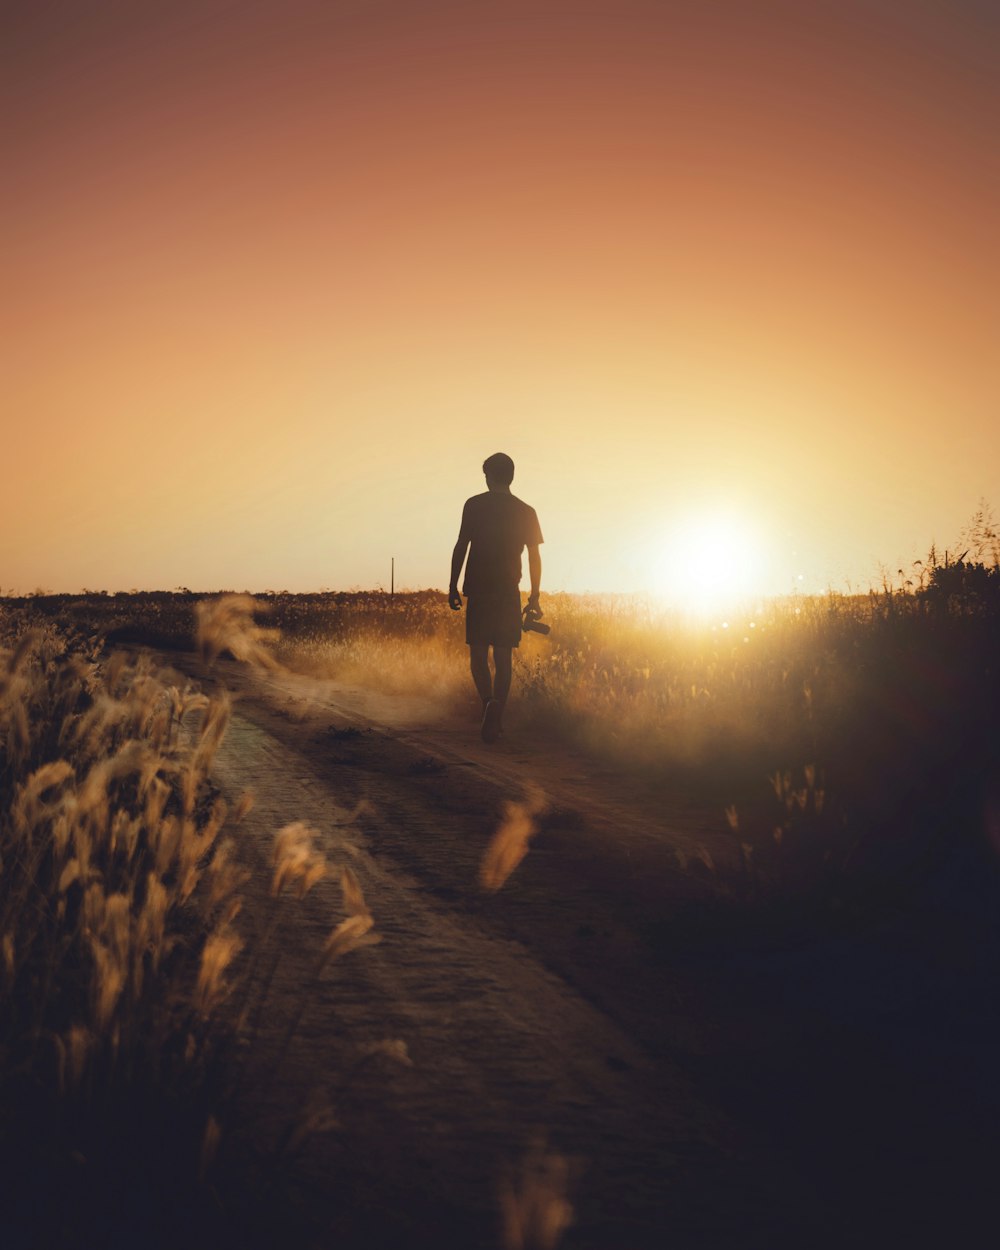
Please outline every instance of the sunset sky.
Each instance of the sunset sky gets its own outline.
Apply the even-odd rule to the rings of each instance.
[[[445,587],[463,499],[482,489],[481,460],[503,449],[519,466],[513,489],[537,508],[545,535],[543,589],[680,591],[677,549],[727,559],[753,592],[865,588],[878,572],[953,541],[982,498],[1000,506],[999,7],[984,0],[581,0],[577,3],[380,0],[16,0],[2,8],[3,489],[0,493],[0,589],[309,589],[387,586],[393,556],[399,585]]]

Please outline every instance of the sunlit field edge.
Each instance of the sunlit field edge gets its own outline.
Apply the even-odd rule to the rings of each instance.
[[[443,593],[427,591],[390,596],[382,593],[242,596],[171,594],[44,596],[0,601],[3,660],[3,775],[2,972],[8,992],[3,1040],[59,1097],[39,1107],[9,1067],[7,1097],[38,1148],[28,1161],[75,1186],[76,1131],[97,1155],[138,1107],[174,1103],[185,1171],[170,1182],[200,1194],[199,1176],[212,1168],[216,1105],[209,1072],[232,1038],[226,976],[245,938],[232,929],[242,881],[219,856],[229,815],[215,803],[207,776],[215,725],[225,728],[222,705],[181,734],[181,721],[205,710],[197,684],[174,690],[141,648],[216,653],[399,695],[434,695],[446,711],[474,711],[461,614],[450,612]],[[723,874],[704,849],[692,844],[689,870],[717,875],[720,897],[760,912],[793,905],[796,926],[866,903],[866,915],[880,914],[916,881],[944,878],[961,855],[988,870],[1000,845],[998,753],[1000,574],[996,565],[956,563],[935,569],[913,586],[887,584],[867,595],[771,600],[699,624],[641,599],[550,595],[544,599],[550,636],[527,635],[517,657],[514,726],[529,739],[567,744],[644,778],[660,778],[666,819],[675,787],[693,784],[738,849],[738,870]],[[232,623],[212,640],[202,627],[207,619]],[[112,1205],[91,1210],[98,1220],[113,1218]],[[105,1194],[118,1193],[117,1179],[103,1175]],[[165,1048],[176,1068],[154,1067]],[[155,963],[159,943],[176,955]],[[137,937],[155,923],[152,946]]]
[[[981,764],[995,729],[1000,571],[994,562],[936,564],[932,558],[908,584],[886,584],[864,595],[803,596],[759,601],[703,621],[639,597],[547,595],[542,598],[550,635],[526,634],[517,653],[510,719],[517,732],[584,751],[623,770],[698,789],[719,812],[726,808],[737,836],[751,846],[767,841],[768,856],[787,821],[808,815],[855,824],[888,819],[916,784]],[[260,595],[240,601],[252,616],[256,653],[311,677],[437,700],[443,715],[459,715],[471,725],[478,706],[469,676],[463,614],[451,612],[441,591],[359,592]],[[198,606],[226,598],[183,593],[36,597],[5,608],[52,620],[95,639],[177,649],[193,648]]]

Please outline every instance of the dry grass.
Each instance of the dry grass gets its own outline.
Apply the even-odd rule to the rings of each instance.
[[[516,656],[513,697],[520,723],[626,770],[674,779],[726,804],[740,807],[742,841],[753,846],[758,880],[769,874],[774,812],[765,813],[768,775],[817,767],[832,801],[815,824],[828,837],[840,816],[870,824],[895,805],[920,770],[960,770],[963,760],[983,750],[995,725],[997,622],[1000,617],[1000,571],[980,565],[941,563],[934,552],[913,574],[870,594],[770,601],[700,624],[637,599],[548,595],[543,599],[551,636],[526,635]],[[450,612],[444,594],[428,591],[394,596],[373,592],[304,595],[212,596],[201,607],[190,594],[55,599],[31,604],[90,632],[104,629],[194,647],[196,610],[207,654],[231,653],[389,692],[431,694],[462,709],[472,700],[461,614]],[[788,861],[798,836],[791,830],[782,851]]]
[[[547,1150],[542,1143],[535,1143],[517,1167],[502,1178],[499,1195],[502,1215],[502,1242],[504,1250],[555,1250],[573,1220],[574,1211],[568,1196],[570,1184],[570,1165],[562,1155]]]
[[[501,822],[482,859],[479,872],[480,885],[487,892],[496,892],[503,886],[527,854],[530,839],[537,831],[537,819],[547,808],[547,797],[538,787],[529,785],[524,800],[505,802]]]
[[[90,1226],[96,1243],[116,1240],[110,1229],[139,1215],[144,1198],[182,1213],[200,1210],[210,1231],[231,1218],[214,1187],[231,1099],[252,1056],[238,1058],[240,1013],[263,1010],[267,987],[249,976],[260,961],[241,926],[247,871],[238,852],[238,823],[250,806],[247,798],[231,813],[208,779],[231,712],[224,692],[210,698],[141,657],[101,657],[95,645],[71,643],[50,625],[32,629],[21,614],[7,610],[0,618],[0,976],[3,994],[0,1004],[0,1174],[4,1178],[6,1227],[36,1245],[76,1245],[75,1228]],[[372,919],[353,873],[329,864],[311,848],[308,831],[293,823],[276,836],[274,906],[284,908],[283,890],[301,899],[323,875],[340,871],[345,915],[316,953],[318,968],[374,939]],[[247,620],[243,604],[206,617],[206,633],[229,644]],[[63,1188],[74,1200],[72,1212],[44,1202],[43,1190]],[[145,1242],[175,1244],[169,1220]]]
[[[255,617],[267,612],[267,605],[249,595],[229,595],[200,601],[195,604],[195,639],[203,659],[209,665],[222,654],[228,651],[235,659],[266,669],[276,669],[278,664],[268,644],[273,644],[280,636],[277,631],[265,629],[258,625]]]
[[[901,652],[940,656],[946,671],[977,661],[996,616],[996,577],[991,569],[933,566],[915,594],[891,586],[868,595],[836,595],[755,604],[701,625],[643,600],[545,595],[549,638],[527,635],[516,657],[514,699],[540,728],[626,766],[687,769],[709,759],[758,753],[755,769],[800,766],[815,759],[825,729],[839,726],[879,685],[882,662]],[[430,591],[394,596],[373,592],[304,595],[216,596],[164,595],[64,597],[33,601],[31,608],[79,629],[188,648],[201,644],[209,658],[226,653],[395,693],[418,693],[465,701],[470,692],[462,615],[450,612],[444,594]],[[916,673],[918,689],[927,674]]]
[[[130,1128],[121,1100],[161,1112],[169,1090],[171,1158],[189,1160],[184,1185],[209,1184],[227,1145],[220,1079],[238,1023],[253,1034],[273,971],[267,943],[247,949],[241,910],[245,874],[237,849],[237,817],[214,797],[207,775],[229,718],[228,704],[124,654],[100,657],[103,631],[200,648],[209,662],[222,654],[393,690],[465,696],[470,688],[460,615],[449,612],[443,594],[213,597],[198,609],[193,596],[96,597],[0,608],[0,867],[0,1077],[7,1114],[0,1132],[15,1175],[73,1176],[76,1155],[89,1160],[80,1176],[94,1180],[101,1121]],[[738,844],[741,875],[732,890],[753,904],[780,896],[838,903],[853,881],[893,881],[918,872],[928,837],[995,821],[998,791],[983,788],[997,773],[1000,613],[995,572],[949,566],[911,588],[765,604],[698,626],[642,602],[552,595],[544,599],[550,637],[526,637],[517,658],[514,692],[522,722],[627,769],[700,784]],[[270,904],[275,910],[329,878],[339,882],[344,910],[316,952],[316,970],[375,939],[374,921],[352,873],[319,854],[312,831],[294,821],[277,833]],[[483,889],[499,890],[523,857],[541,811],[532,796],[508,809],[480,869]],[[545,1244],[549,1227],[534,1197],[543,1166],[523,1185],[512,1179],[504,1201],[508,1245]],[[248,974],[262,997],[248,997]],[[406,1058],[395,1041],[385,1051]],[[696,867],[716,871],[710,856]]]

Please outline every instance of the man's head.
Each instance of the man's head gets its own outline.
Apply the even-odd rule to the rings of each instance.
[[[504,486],[509,486],[513,479],[514,473],[514,463],[510,457],[503,453],[498,452],[488,457],[484,462],[482,468],[488,484],[493,483]]]

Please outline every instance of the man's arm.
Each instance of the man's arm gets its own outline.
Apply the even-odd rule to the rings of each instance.
[[[471,541],[470,506],[472,500],[467,500],[463,508],[459,535],[452,554],[449,590],[449,606],[456,611],[462,608],[462,600],[458,587],[462,569]]]
[[[451,564],[451,570],[449,590],[449,604],[452,610],[461,610],[462,600],[458,588],[458,584],[470,541],[461,534],[453,550]]]

